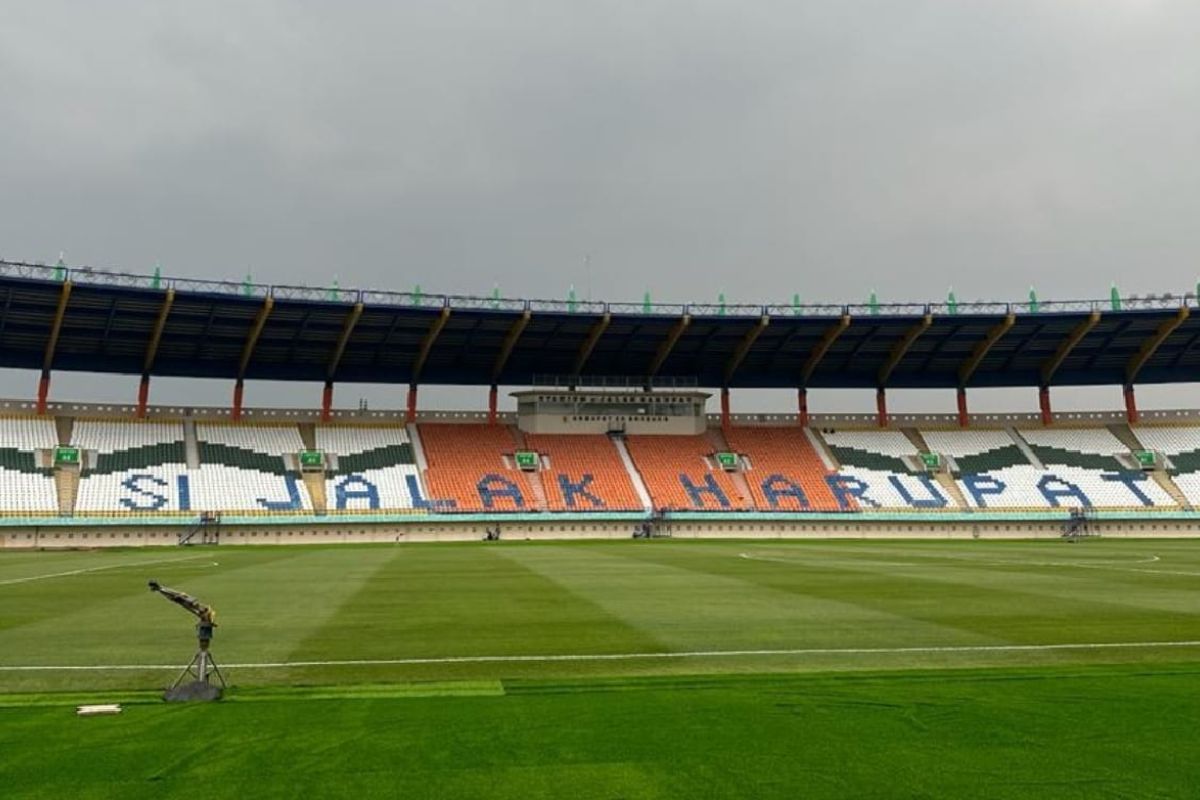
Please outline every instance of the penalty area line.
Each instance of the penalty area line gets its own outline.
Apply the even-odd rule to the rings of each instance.
[[[889,647],[765,649],[589,654],[495,655],[399,658],[242,663],[222,664],[225,669],[274,669],[349,666],[396,666],[497,663],[598,662],[608,661],[783,656],[897,655],[914,654],[956,654],[1172,648],[1200,647],[1200,640],[1179,641],[1111,642],[1032,644]],[[0,672],[135,670],[178,670],[180,665],[146,664],[117,664],[113,665],[0,665]]]
[[[124,563],[47,574],[0,580],[0,586],[18,584],[53,578],[66,577],[101,571],[192,561],[203,559],[207,556],[193,556],[187,557]],[[212,566],[219,566],[218,562],[212,561]]]

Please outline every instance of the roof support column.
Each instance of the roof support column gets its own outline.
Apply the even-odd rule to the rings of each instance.
[[[144,418],[149,394],[150,375],[168,316],[172,307],[175,294],[174,287],[168,287],[164,295],[163,303],[159,311],[144,358],[142,375],[138,392],[138,400],[135,415],[138,419]]]
[[[50,385],[50,370],[43,368],[38,384],[36,404],[36,413],[40,416],[46,413],[47,398]]]
[[[727,432],[730,427],[730,392],[728,387],[722,387],[720,396],[721,408],[721,426],[723,431]]]
[[[801,427],[807,427],[809,424],[809,416],[807,394],[807,388],[799,387],[797,397],[798,405],[799,423]]]
[[[356,325],[364,310],[364,305],[361,301],[355,303],[344,322],[342,331],[339,337],[327,368],[327,378],[324,387],[321,414],[321,422],[328,422],[331,417],[334,378],[346,347]]]
[[[1139,416],[1136,401],[1134,387],[1132,384],[1128,384],[1123,387],[1123,391],[1127,420],[1128,424],[1137,424],[1139,420]]]
[[[690,314],[684,313],[667,334],[667,338],[662,342],[646,372],[644,388],[647,392],[651,391],[654,378],[671,353],[679,339],[690,324]]]
[[[273,296],[268,295],[263,298],[263,304],[258,311],[249,331],[241,355],[234,391],[234,401],[231,417],[233,421],[241,420],[244,383],[244,376],[247,370],[259,337],[273,308],[274,302]]]
[[[883,387],[878,387],[876,393],[877,419],[878,428],[886,428],[888,425],[888,416],[886,394],[886,389]]]
[[[1039,389],[1039,404],[1042,424],[1045,426],[1052,424],[1053,418],[1049,386],[1041,386]]]
[[[240,420],[242,412],[244,389],[244,379],[238,378],[235,383],[233,395],[233,401],[231,413],[231,419],[236,422]]]
[[[450,306],[443,306],[440,312],[431,324],[424,338],[412,368],[406,406],[406,420],[409,424],[415,422],[417,406],[417,391],[420,376],[433,346],[449,319],[451,312]]]
[[[488,425],[495,425],[497,421],[498,387],[494,384],[489,388],[488,401]]]
[[[326,423],[330,421],[334,389],[334,382],[331,380],[327,380],[324,385],[322,397],[322,402],[320,419],[322,423]]]
[[[72,288],[71,280],[64,280],[59,299],[44,353],[43,365],[38,387],[37,402],[37,414],[43,416],[46,412],[46,407],[50,383],[51,368],[58,340]]]
[[[958,387],[957,392],[957,402],[958,424],[960,428],[968,428],[969,414],[966,387]]]
[[[411,424],[416,422],[418,386],[415,382],[408,387],[406,406],[406,423]]]
[[[143,374],[140,380],[137,398],[137,404],[135,412],[135,417],[142,420],[145,417],[148,401],[150,382],[150,376],[147,374]]]

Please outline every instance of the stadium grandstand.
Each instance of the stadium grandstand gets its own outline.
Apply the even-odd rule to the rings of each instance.
[[[1197,295],[1068,302],[745,306],[519,300],[214,282],[2,261],[0,268],[0,366],[41,371],[33,397],[0,403],[0,547],[183,543],[206,527],[205,542],[472,538],[502,522],[535,536],[626,536],[649,521],[670,520],[672,535],[1051,535],[1081,509],[1113,535],[1200,530],[1200,412],[1137,410],[1134,385],[1188,381],[1200,362]],[[130,405],[58,401],[49,392],[57,369],[133,375]],[[150,404],[151,379],[158,375],[230,382],[229,407],[169,407]],[[258,378],[322,384],[311,410],[243,407],[244,382]],[[1050,400],[1052,386],[1121,385],[1127,402],[1120,412],[1055,413]],[[335,408],[334,389],[339,382],[397,383],[407,388],[407,404],[397,411]],[[971,414],[968,389],[998,386],[1036,387],[1041,404],[1033,413]],[[887,390],[894,387],[954,390],[959,404],[955,415],[888,414]],[[418,406],[420,385],[474,385],[487,390],[487,410],[450,412]],[[808,389],[859,388],[875,392],[876,414],[809,413]],[[798,392],[795,411],[768,415],[733,413],[731,390],[782,387]],[[517,385],[515,413],[498,411],[498,386]]]

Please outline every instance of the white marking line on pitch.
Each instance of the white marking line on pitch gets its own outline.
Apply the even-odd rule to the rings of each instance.
[[[65,577],[100,571],[180,562],[196,560],[205,558],[205,555],[170,559],[162,559],[118,564],[25,577],[0,580],[0,585],[10,585],[61,577]],[[213,561],[212,565],[217,566],[218,562]]]
[[[630,660],[775,656],[937,654],[1024,652],[1088,650],[1174,648],[1200,647],[1200,640],[1180,641],[1064,643],[1058,644],[934,646],[858,648],[813,648],[588,654],[463,656],[389,659],[336,660],[224,664],[224,668],[264,669],[330,666],[392,666],[479,663],[577,662]],[[179,669],[179,665],[145,664],[122,664],[118,665],[46,665],[0,666],[2,672],[39,671],[157,670]]]
[[[1200,577],[1200,572],[1136,568],[1123,566],[1060,561],[1020,561],[983,559],[945,555],[929,556],[930,562],[911,562],[874,559],[867,563],[886,564],[896,566],[934,567],[937,559],[951,560],[965,563],[991,566],[995,565],[1019,567],[1024,566],[1040,566],[1065,567],[1152,574]],[[821,560],[813,559],[783,558],[758,555],[744,552],[738,555],[741,559],[790,564],[803,564]],[[1153,563],[1159,561],[1159,557],[1155,555],[1148,558],[1125,563]]]

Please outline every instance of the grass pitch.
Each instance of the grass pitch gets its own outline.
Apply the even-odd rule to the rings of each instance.
[[[1186,797],[1200,792],[1195,723],[1200,714],[1200,541],[1095,541],[1079,542],[628,542],[241,548],[0,554],[0,794],[6,797],[323,796],[478,797],[869,797]],[[190,616],[144,588],[151,577],[215,605],[219,624],[213,650],[234,687],[221,705],[185,707],[159,704],[156,690],[172,680],[195,646]],[[122,716],[78,720],[69,713],[76,702],[130,703]]]

